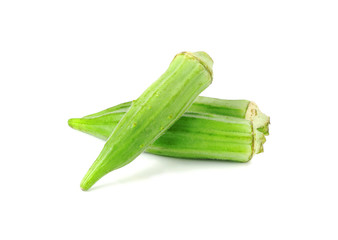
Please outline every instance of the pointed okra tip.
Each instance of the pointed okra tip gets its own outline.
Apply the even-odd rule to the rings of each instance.
[[[76,118],[72,118],[68,120],[68,123],[69,127],[74,128],[76,129],[77,123],[77,119]]]
[[[80,187],[82,191],[88,191],[89,189],[89,187],[84,186],[81,184],[80,183]]]
[[[102,157],[100,154],[99,156],[87,172],[85,176],[83,178],[80,184],[80,188],[84,191],[86,191],[90,189],[94,184],[110,171],[107,171],[107,166],[106,168],[105,164],[102,164]]]
[[[90,173],[88,175],[88,172],[82,180],[80,184],[80,187],[82,191],[87,191],[93,186],[96,181],[93,181],[92,177]]]
[[[76,118],[72,118],[68,120],[68,125],[72,128],[76,130],[83,131],[87,130],[86,129],[86,119]]]

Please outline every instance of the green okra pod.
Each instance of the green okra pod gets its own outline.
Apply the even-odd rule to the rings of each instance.
[[[202,52],[191,53],[187,52],[183,52],[176,56],[165,73],[156,81],[133,103],[128,111],[118,123],[111,135],[109,136],[103,149],[98,157],[82,180],[81,187],[83,190],[87,190],[101,178],[108,173],[124,166],[132,161],[167,130],[176,120],[180,118],[193,102],[200,93],[212,83],[212,60],[206,53]]]
[[[226,100],[204,97],[198,97],[192,105],[182,117],[158,139],[146,149],[146,152],[166,156],[185,158],[213,159],[246,162],[252,158],[253,154],[263,151],[263,145],[265,141],[264,134],[267,134],[268,126],[270,121],[269,117],[262,113],[254,103],[246,100]],[[72,128],[89,134],[104,140],[106,140],[114,129],[120,120],[130,107],[131,102],[127,102],[81,118],[70,119],[68,123]],[[263,132],[259,129],[266,129]]]

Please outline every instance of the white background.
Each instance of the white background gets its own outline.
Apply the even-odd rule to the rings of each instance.
[[[195,1],[69,1],[0,1],[0,90],[1,120],[0,142],[0,239],[275,239],[338,239],[337,183],[338,179],[337,83],[338,79],[338,13],[337,1]],[[255,101],[264,112],[271,116],[271,130],[263,154],[256,155],[248,165],[217,161],[183,160],[142,154],[131,164],[104,177],[88,192],[81,191],[78,184],[103,147],[104,142],[67,127],[68,118],[82,116],[136,98],[166,70],[173,57],[180,51],[206,51],[214,60],[214,83],[201,95],[229,99],[247,99]]]

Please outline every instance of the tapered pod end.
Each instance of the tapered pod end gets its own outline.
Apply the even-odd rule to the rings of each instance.
[[[118,159],[111,157],[113,154],[112,148],[107,147],[103,149],[100,154],[89,169],[86,174],[83,178],[80,184],[81,190],[85,191],[89,190],[92,186],[104,176],[108,173],[121,167],[125,165],[125,162],[121,163],[122,162]],[[108,139],[105,146],[110,143]]]
[[[96,177],[92,175],[93,171],[89,170],[85,176],[82,180],[80,184],[80,186],[81,190],[86,191],[90,189],[99,179],[100,178],[94,178]]]
[[[72,128],[78,130],[79,128],[79,120],[80,120],[82,119],[72,118],[68,120],[68,125]]]
[[[82,180],[80,184],[80,187],[82,191],[86,191],[90,189],[90,187],[94,184],[89,184],[89,183],[88,179],[89,180],[87,175],[89,174],[86,174],[86,175]]]
[[[84,184],[83,185],[81,181],[80,187],[82,191],[88,191],[89,190],[91,186],[88,186]]]

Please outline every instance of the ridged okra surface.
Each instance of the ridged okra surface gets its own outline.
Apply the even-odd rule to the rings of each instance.
[[[147,152],[159,155],[166,156],[185,158],[210,159],[227,160],[242,162],[246,162],[250,160],[254,152],[255,142],[263,143],[255,134],[252,123],[248,120],[211,114],[186,112],[180,119],[150,146],[145,150]],[[89,118],[70,119],[69,125],[73,128],[104,140],[107,139],[127,110],[123,111],[119,110]],[[258,135],[264,138],[263,134]]]
[[[83,190],[87,190],[101,178],[108,173],[114,170],[124,166],[132,161],[169,128],[176,120],[180,118],[193,102],[200,93],[212,83],[212,60],[206,53],[202,52],[193,53],[183,52],[175,57],[164,74],[156,81],[133,103],[128,111],[118,123],[114,130],[108,138],[106,144],[98,157],[82,180],[81,187]]]

